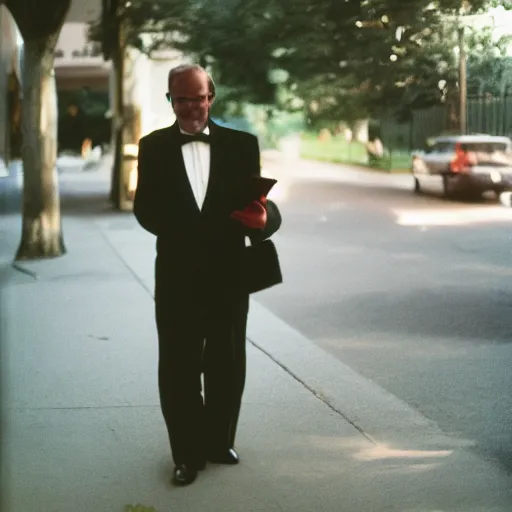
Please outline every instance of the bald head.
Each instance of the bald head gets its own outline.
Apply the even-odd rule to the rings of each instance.
[[[172,69],[169,74],[168,81],[168,97],[170,98],[178,123],[183,130],[189,133],[198,133],[204,130],[208,122],[210,108],[214,100],[214,85],[212,90],[213,81],[208,73],[201,67],[197,65],[183,65]]]
[[[173,82],[175,78],[185,73],[192,73],[197,75],[195,76],[205,76],[208,84],[208,88],[213,97],[215,97],[215,84],[210,74],[201,66],[197,64],[185,64],[174,67],[170,70],[168,76],[168,89],[170,93],[171,87]]]

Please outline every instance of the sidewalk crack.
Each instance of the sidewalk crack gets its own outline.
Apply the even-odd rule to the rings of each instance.
[[[153,298],[153,295],[150,289],[146,284],[133,269],[117,249],[105,232],[95,219],[94,225],[101,235],[104,240],[111,249],[118,259],[122,262],[125,267],[129,272],[148,294]]]
[[[379,445],[373,437],[363,430],[360,426],[338,409],[331,404],[326,397],[317,391],[309,385],[285,365],[247,336],[247,341],[251,343],[255,348],[259,350],[268,357],[288,374],[328,407],[334,412],[346,421],[354,428],[366,439],[375,445]]]

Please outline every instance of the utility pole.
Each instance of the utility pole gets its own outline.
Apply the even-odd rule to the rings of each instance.
[[[462,0],[459,19],[458,35],[459,49],[459,105],[460,133],[464,136],[467,132],[467,58],[465,48],[465,32],[464,15],[468,13],[471,7],[469,0]]]
[[[459,107],[460,113],[459,117],[460,121],[460,131],[463,136],[467,133],[467,58],[465,48],[465,29],[462,22],[458,29],[459,39]]]

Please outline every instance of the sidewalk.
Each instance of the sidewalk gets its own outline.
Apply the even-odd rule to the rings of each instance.
[[[0,301],[4,432],[2,438],[3,512],[124,512],[125,506],[141,504],[158,512],[389,512],[510,512],[512,508],[512,477],[472,453],[469,441],[445,434],[418,412],[333,358],[257,303],[257,295],[252,299],[248,338],[248,376],[236,446],[242,461],[237,467],[209,466],[189,488],[175,488],[169,484],[172,468],[165,426],[160,413],[156,379],[157,348],[152,299],[154,238],[139,227],[131,214],[110,212],[105,205],[110,181],[107,166],[90,173],[61,173],[64,239],[69,253],[60,259],[21,263],[30,274],[15,271],[10,264],[19,239],[20,219],[17,214],[0,215]]]
[[[7,167],[0,158],[0,215],[7,214],[11,214],[20,211],[22,202],[23,172],[23,165],[20,159],[10,162]],[[58,156],[56,163],[56,167],[59,174],[63,172],[68,173],[89,173],[99,165],[98,155],[91,157],[87,160],[82,159],[80,156],[63,154]]]
[[[21,207],[21,189],[23,181],[22,169],[22,165],[21,161],[15,161],[10,163],[8,167],[0,164],[0,215],[7,214],[20,211]]]

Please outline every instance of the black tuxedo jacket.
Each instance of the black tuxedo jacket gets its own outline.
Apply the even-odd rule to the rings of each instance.
[[[239,201],[241,188],[249,175],[260,175],[260,154],[257,138],[251,134],[222,127],[210,120],[210,172],[205,200],[201,210],[197,206],[184,164],[179,137],[180,131],[177,123],[167,128],[155,131],[139,140],[138,183],[134,200],[134,214],[142,227],[157,236],[156,287],[181,292],[199,290],[207,284],[225,289],[236,288],[242,253],[245,247],[245,236],[249,236],[254,244],[269,237],[280,227],[281,217],[275,204],[269,201],[267,207],[267,225],[263,231],[249,230],[237,221],[230,218],[230,214],[241,207]]]

